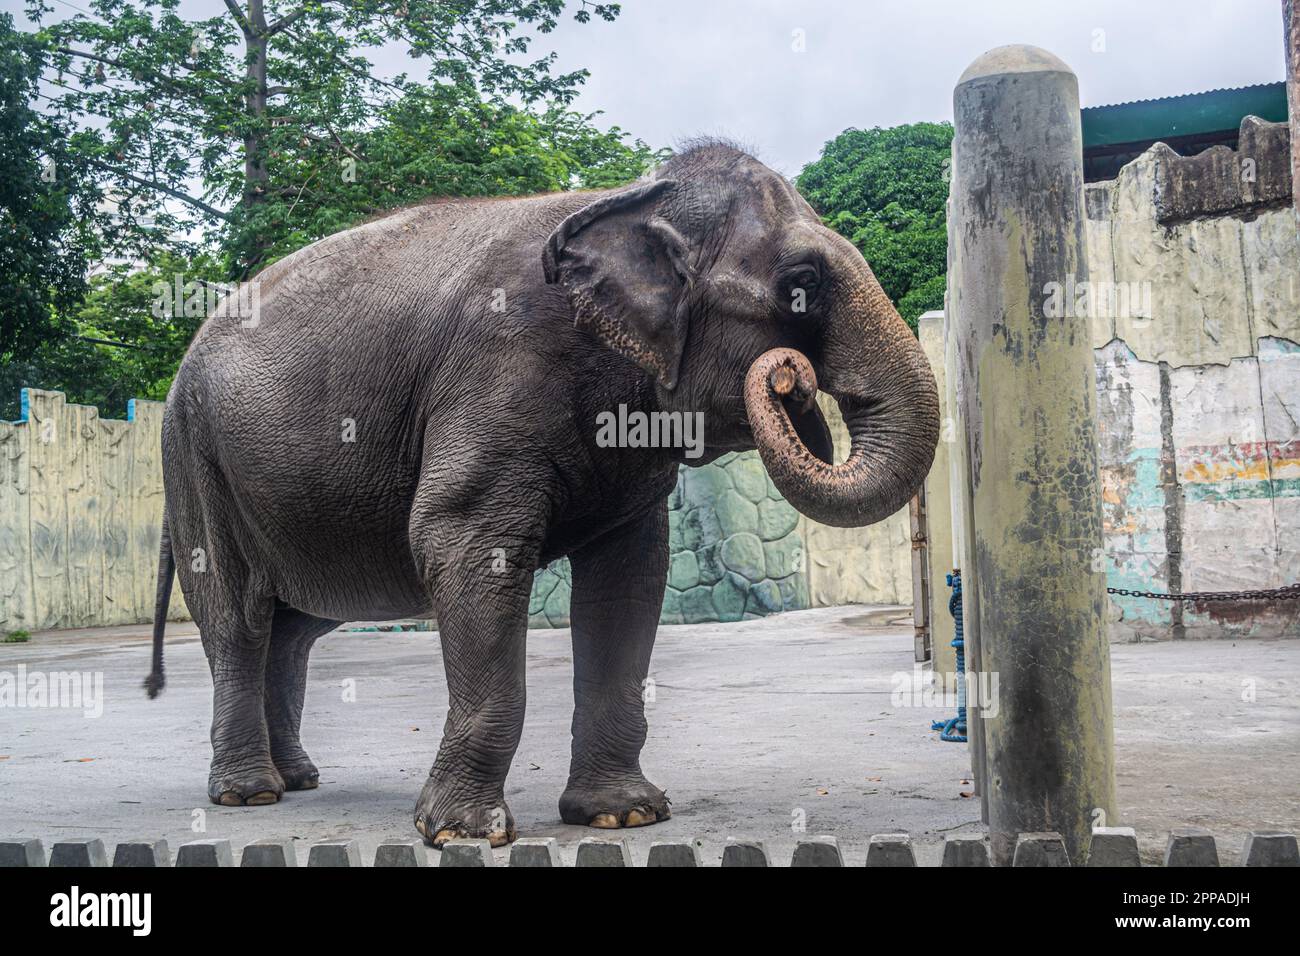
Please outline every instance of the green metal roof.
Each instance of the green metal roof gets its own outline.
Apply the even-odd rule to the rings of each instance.
[[[1202,134],[1225,130],[1236,130],[1244,116],[1254,115],[1271,122],[1285,121],[1288,115],[1285,82],[1279,82],[1086,108],[1081,111],[1083,143],[1084,149]]]

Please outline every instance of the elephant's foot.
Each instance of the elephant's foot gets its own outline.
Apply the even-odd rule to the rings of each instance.
[[[209,798],[214,803],[225,806],[256,806],[277,803],[286,788],[285,780],[274,766],[244,768],[222,772],[214,767],[210,774],[208,789]]]
[[[319,770],[300,747],[296,750],[273,756],[273,762],[284,782],[284,791],[297,791],[315,789],[319,784]]]
[[[644,826],[667,820],[671,815],[670,802],[663,791],[641,776],[610,781],[571,781],[559,801],[560,816],[564,823],[606,829]]]
[[[426,782],[417,804],[415,816],[415,826],[425,841],[438,850],[452,839],[486,838],[492,847],[502,847],[518,838],[514,820],[502,796],[477,801],[464,799],[464,788],[447,786],[431,776]]]

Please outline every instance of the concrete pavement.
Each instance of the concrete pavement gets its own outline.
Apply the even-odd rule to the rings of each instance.
[[[0,837],[35,836],[50,844],[67,836],[101,836],[109,845],[130,838],[165,837],[172,846],[198,838],[229,838],[237,847],[260,838],[298,838],[301,863],[311,841],[357,839],[368,863],[380,841],[417,839],[411,820],[414,802],[435,754],[447,701],[436,633],[335,632],[318,642],[312,661],[302,739],[321,771],[321,787],[269,807],[222,808],[206,801],[210,680],[194,625],[170,624],[167,651],[167,690],[151,703],[139,685],[150,665],[147,627],[37,633],[27,644],[0,645],[0,674],[82,671],[102,678],[102,715],[93,718],[82,708],[0,706]],[[726,836],[762,839],[778,863],[788,862],[798,826],[838,837],[848,865],[862,865],[871,833],[910,831],[922,864],[937,864],[944,834],[980,832],[978,799],[971,798],[966,747],[940,742],[928,722],[950,715],[947,707],[910,706],[893,693],[913,670],[911,630],[903,609],[843,607],[794,612],[749,622],[661,627],[652,670],[654,684],[643,767],[673,800],[674,817],[658,826],[624,831],[639,866],[653,840],[700,838],[706,863],[718,863]],[[1300,640],[1251,640],[1112,645],[1120,822],[1137,828],[1145,858],[1154,863],[1172,826],[1204,826],[1216,834],[1223,863],[1234,863],[1247,829],[1300,829]],[[556,804],[567,775],[572,674],[567,630],[530,631],[528,720],[506,790],[521,836],[556,836],[568,863],[581,836],[609,834],[560,824]]]

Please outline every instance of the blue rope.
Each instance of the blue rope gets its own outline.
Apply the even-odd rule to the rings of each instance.
[[[947,583],[953,589],[949,604],[949,610],[955,622],[955,638],[950,644],[956,651],[957,692],[958,696],[958,712],[956,716],[945,721],[933,721],[931,729],[941,731],[940,739],[945,742],[967,742],[967,715],[961,579],[960,570],[955,570],[947,576]]]

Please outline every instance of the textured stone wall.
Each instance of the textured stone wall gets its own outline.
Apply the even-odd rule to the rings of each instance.
[[[807,547],[811,607],[823,607],[850,604],[912,604],[910,524],[906,505],[886,520],[865,528],[841,528],[822,525],[801,516],[799,528]],[[847,458],[850,448],[848,433],[834,401],[823,393],[818,396],[819,405],[832,434],[834,445],[834,462],[838,464]]]

